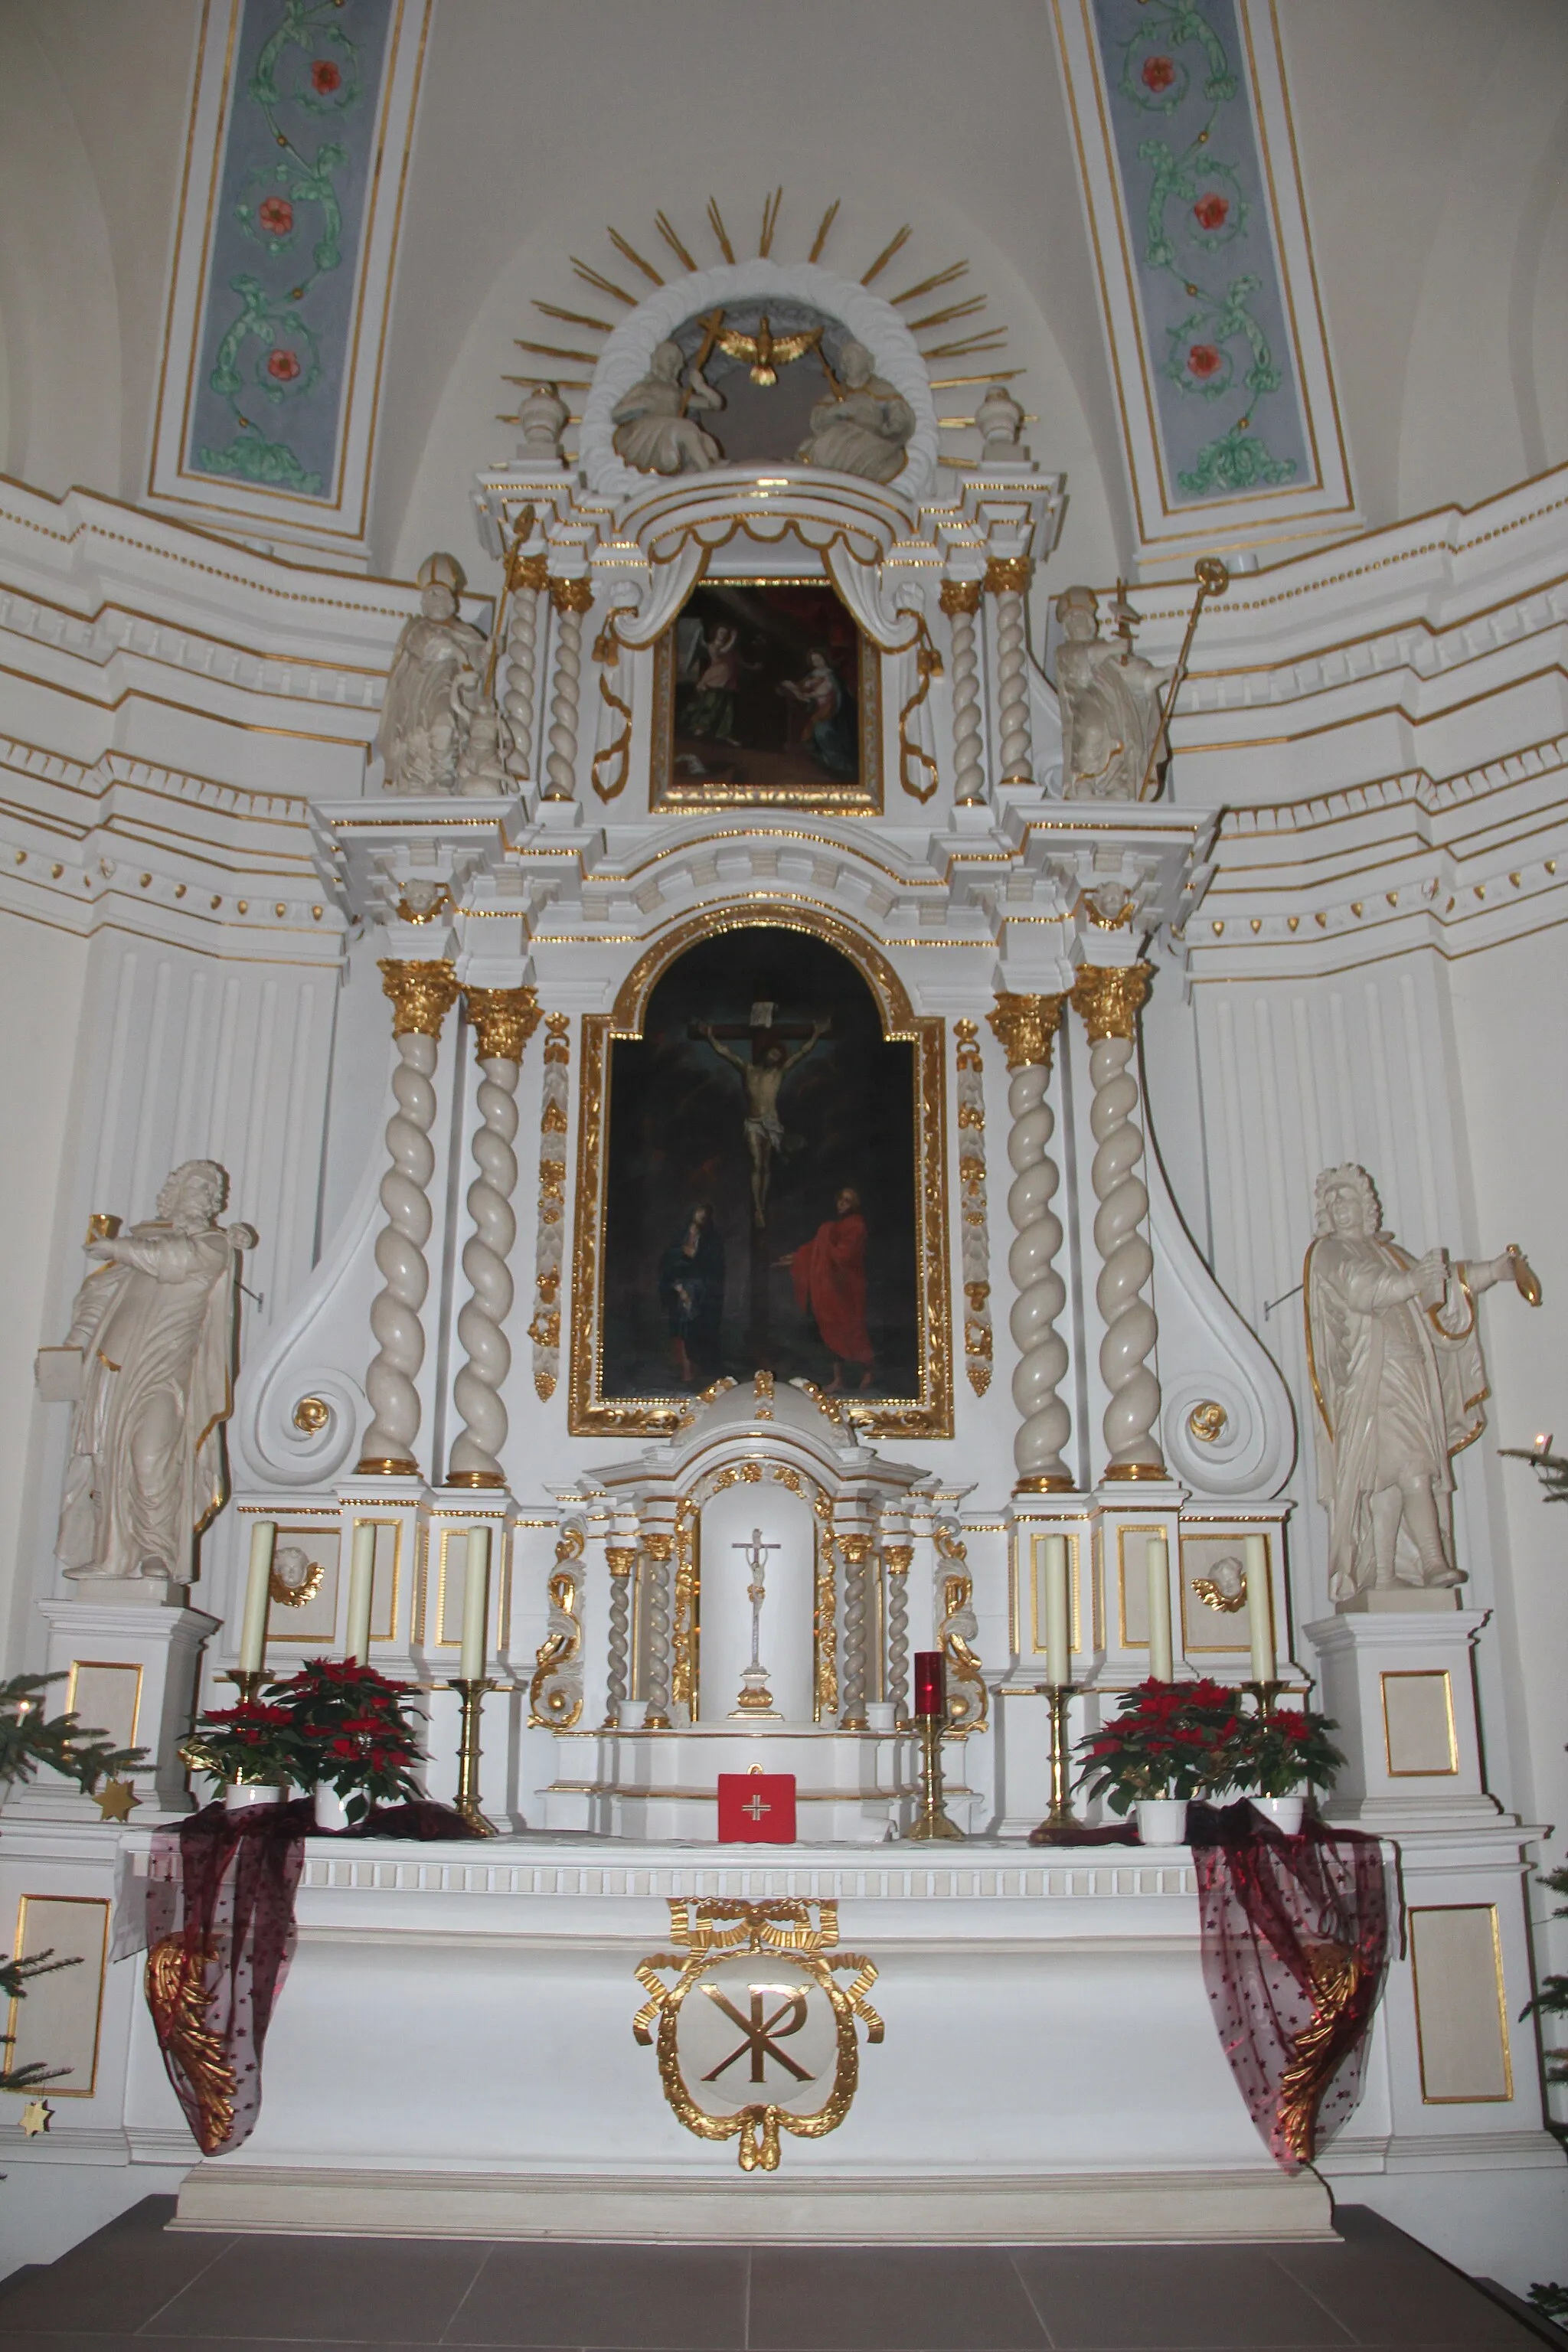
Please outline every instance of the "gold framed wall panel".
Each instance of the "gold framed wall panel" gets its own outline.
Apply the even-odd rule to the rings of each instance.
[[[1461,1769],[1450,1673],[1446,1668],[1384,1671],[1380,1677],[1380,1685],[1386,1769],[1390,1778],[1433,1778],[1456,1776]],[[1427,1685],[1427,1698],[1436,1697],[1440,1713],[1436,1725],[1420,1722],[1408,1701],[1419,1702],[1423,1694],[1412,1688],[1395,1689],[1392,1714],[1390,1685]],[[1435,1727],[1436,1732],[1436,1749],[1447,1759],[1442,1762],[1395,1763],[1396,1751],[1408,1756],[1411,1743],[1431,1738]],[[1429,1686],[1441,1685],[1435,1693]]]
[[[885,1038],[914,1045],[919,1362],[919,1393],[862,1402],[847,1394],[838,1407],[846,1421],[873,1438],[951,1437],[953,1433],[951,1298],[946,1151],[945,1024],[942,1017],[917,1015],[895,971],[879,948],[833,913],[784,898],[716,908],[672,928],[643,952],[623,983],[611,1013],[582,1017],[568,1395],[570,1435],[664,1435],[690,1423],[693,1400],[678,1392],[607,1397],[603,1390],[603,1227],[608,1150],[610,1041],[640,1036],[648,995],[664,969],[696,941],[727,931],[776,928],[805,932],[837,949],[859,969],[879,1009]]]
[[[1410,1956],[1423,2104],[1428,2105],[1509,2104],[1514,2093],[1498,1906],[1494,1903],[1411,1906],[1408,1916]]]
[[[26,1996],[11,1997],[5,2032],[12,2038],[7,2063],[16,2068],[37,2061],[86,2078],[74,2084],[61,2077],[40,2086],[51,2100],[92,2097],[95,2094],[108,1951],[110,1903],[105,1898],[39,1893],[20,1895],[12,1952],[20,1958],[48,1951],[79,1964],[34,1979]]]
[[[86,1709],[85,1729],[100,1730],[114,1747],[130,1748],[136,1746],[143,1683],[143,1667],[140,1664],[84,1658],[72,1660],[68,1679],[65,1711],[79,1715]],[[101,1677],[105,1680],[84,1682],[83,1677]]]

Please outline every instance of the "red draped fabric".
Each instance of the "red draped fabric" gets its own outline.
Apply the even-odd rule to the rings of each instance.
[[[813,1313],[824,1345],[835,1358],[858,1364],[869,1365],[874,1358],[866,1321],[867,1288],[865,1265],[867,1228],[864,1217],[857,1212],[823,1223],[811,1241],[799,1246],[793,1254],[792,1267],[796,1304]]]
[[[295,1944],[295,1899],[307,1835],[313,1833],[313,1803],[308,1799],[230,1814],[216,1803],[154,1834],[147,1908],[146,1994],[165,2067],[195,2137],[205,2156],[232,2152],[248,2137],[260,2110],[262,2045]],[[341,1836],[466,1839],[478,1833],[446,1806],[422,1801],[381,1810]]]
[[[1383,1985],[1388,1955],[1389,1906],[1381,1843],[1367,1834],[1308,1821],[1298,1837],[1282,1836],[1244,1804],[1219,1811],[1195,1804],[1189,1811],[1189,1836],[1198,1881],[1202,1959],[1205,1986],[1222,2045],[1256,2126],[1281,2167],[1293,2170],[1310,2162],[1321,2142],[1345,2119],[1358,2097],[1366,2036]]]

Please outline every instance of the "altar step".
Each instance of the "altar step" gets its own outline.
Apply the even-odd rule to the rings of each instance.
[[[16,2352],[192,2352],[192,2347],[339,2346],[577,2347],[584,2352],[1047,2352],[1047,2347],[1181,2347],[1184,2352],[1357,2346],[1364,2352],[1509,2351],[1552,2338],[1366,2208],[1339,2209],[1339,2243],[1025,2248],[620,2245],[263,2234],[228,2238],[166,2229],[174,2200],[151,2197],[47,2267],[26,2269],[0,2285],[0,2341]]]

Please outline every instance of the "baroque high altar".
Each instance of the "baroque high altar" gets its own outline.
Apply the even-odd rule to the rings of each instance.
[[[95,1235],[71,1328],[39,1360],[50,1435],[48,1654],[81,1709],[148,1749],[125,1829],[55,1787],[12,1800],[0,1863],[40,1900],[115,1906],[82,2154],[182,2168],[190,2158],[133,1987],[153,1815],[192,1806],[179,1738],[237,1662],[253,1529],[274,1528],[268,1667],[346,1647],[353,1562],[370,1576],[370,1660],[426,1695],[430,1794],[455,1791],[464,1595],[489,1539],[479,1804],[499,1834],[480,1845],[311,1843],[255,2134],[184,2178],[181,2213],[195,2224],[715,2236],[1314,2237],[1331,2230],[1329,2187],[1500,2168],[1526,2203],[1557,2176],[1510,2038],[1528,1983],[1520,1824],[1486,1792],[1472,1659],[1481,1625],[1456,1546],[1450,1423],[1423,1454],[1365,1372],[1366,1334],[1422,1382],[1510,1261],[1438,1273],[1428,1328],[1349,1165],[1321,1184],[1303,1333],[1321,1426],[1198,1246],[1165,1173],[1216,1158],[1232,1218],[1275,1214],[1278,1130],[1228,1045],[1226,1135],[1173,1131],[1157,1150],[1146,1091],[1155,1054],[1178,1057],[1193,958],[1216,941],[1215,817],[1171,794],[1163,711],[1196,603],[1223,610],[1225,568],[1128,598],[1052,576],[1066,483],[1035,461],[1006,385],[982,390],[980,457],[939,470],[936,398],[904,312],[823,266],[760,260],[689,272],[625,309],[594,365],[570,465],[553,385],[527,392],[516,460],[479,475],[473,509],[505,585],[488,608],[443,551],[401,599],[366,789],[310,794],[308,849],[277,893],[316,932],[314,966],[279,961],[259,1014],[234,996],[219,1083],[257,1106],[223,1227],[223,1125],[183,1108],[168,1132],[214,1139],[155,1202],[159,1145],[80,1175]],[[1155,1668],[1168,1623],[1176,1676],[1321,1687],[1348,1756],[1333,1817],[1400,1839],[1410,1942],[1392,1969],[1360,2103],[1311,2170],[1278,2168],[1245,2113],[1208,2014],[1190,1853],[1027,1843],[1051,1801],[1047,1564],[1065,1545],[1075,1738]],[[911,1657],[946,1659],[946,1808],[968,1843],[910,1843],[921,1795]],[[795,1846],[718,1845],[721,1772],[793,1776]],[[347,1132],[364,1171],[334,1231],[300,1241],[311,1156]],[[819,2000],[774,2040],[743,2005],[793,1948]],[[683,1991],[699,1959],[729,2006],[679,2040]],[[117,1329],[176,1412],[126,1401]],[[257,1171],[277,1166],[289,1229],[260,1232]],[[1030,649],[1041,599],[1059,625],[1054,688]],[[102,1083],[123,1084],[125,1043],[107,1011]],[[346,974],[336,1042],[321,1007]]]

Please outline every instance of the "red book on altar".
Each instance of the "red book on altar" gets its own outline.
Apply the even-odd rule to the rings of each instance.
[[[795,1776],[792,1774],[768,1774],[754,1770],[745,1773],[722,1773],[718,1776],[718,1838],[721,1843],[750,1842],[780,1843],[795,1842]]]

